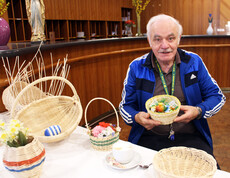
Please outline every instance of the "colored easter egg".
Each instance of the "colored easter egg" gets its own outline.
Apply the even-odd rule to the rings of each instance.
[[[58,125],[53,125],[51,126],[46,129],[45,130],[44,134],[46,135],[44,136],[53,136],[57,135],[61,133],[61,127]]]

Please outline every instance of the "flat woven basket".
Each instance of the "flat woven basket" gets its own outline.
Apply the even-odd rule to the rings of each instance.
[[[193,178],[197,177],[202,178],[212,178],[215,173],[217,169],[217,164],[215,159],[210,155],[204,151],[193,148],[183,147],[170,147],[172,148],[163,149],[158,152],[154,157],[153,162],[154,174],[155,174],[157,178]]]
[[[108,100],[104,98],[98,97],[97,97],[90,100],[85,109],[85,114],[84,112],[86,126],[88,130],[88,132],[90,136],[90,141],[92,146],[95,150],[104,151],[108,151],[112,149],[112,145],[119,140],[119,133],[121,129],[120,130],[119,123],[119,119],[118,114],[115,108],[112,103]],[[116,132],[114,136],[111,135],[111,136],[100,138],[95,137],[91,134],[91,130],[88,125],[87,118],[87,110],[90,104],[91,103],[96,100],[103,100],[107,102],[111,105],[114,110],[116,115],[117,123]]]
[[[170,95],[157,95],[147,100],[145,105],[148,113],[149,113],[152,119],[159,121],[163,124],[161,125],[167,125],[173,123],[174,118],[175,119],[179,112],[181,103],[180,102],[177,98],[177,97]],[[166,103],[171,103],[169,102],[176,104],[176,106],[179,106],[173,111],[164,113],[156,112],[150,110],[150,106],[155,104],[163,100],[164,100],[165,100]]]
[[[62,77],[54,76],[44,77],[34,81],[25,87],[18,95],[15,100],[13,104],[11,113],[11,117],[19,120],[23,122],[25,127],[29,128],[34,136],[38,138],[42,142],[54,142],[59,141],[64,139],[72,133],[76,128],[81,120],[83,113],[83,111],[80,100],[74,87],[68,80]],[[62,85],[67,84],[70,88],[72,90],[73,96],[56,95],[46,92],[46,97],[42,97],[32,102],[25,106],[19,111],[17,113],[16,107],[21,98],[26,94],[28,90],[35,86],[40,86],[40,88],[47,88],[47,86],[41,87],[42,84],[43,86],[45,81],[45,85],[50,85],[52,89],[57,87],[53,87],[56,85]],[[47,136],[44,135],[45,130],[49,127],[53,126],[58,124],[61,128],[61,132],[57,135]]]

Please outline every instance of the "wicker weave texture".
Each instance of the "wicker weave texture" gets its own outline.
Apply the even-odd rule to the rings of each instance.
[[[217,165],[216,161],[212,156],[205,152],[205,151],[192,148],[184,147],[170,147],[172,148],[163,149],[158,152],[154,157],[153,161],[154,173],[157,177],[158,178],[193,178],[197,177],[202,178],[212,178],[215,173],[217,169]]]
[[[167,125],[173,123],[174,118],[175,119],[179,112],[181,103],[180,102],[175,96],[167,95],[157,95],[147,100],[145,105],[147,110],[150,115],[152,119],[159,121],[163,124],[161,125]],[[162,113],[154,112],[150,110],[150,106],[152,103],[156,103],[162,100],[166,100],[164,101],[168,103],[171,101],[175,101],[178,107],[176,110],[170,112],[164,113]]]
[[[119,140],[119,134],[120,130],[119,123],[119,119],[118,114],[113,104],[108,100],[104,98],[100,97],[97,97],[90,100],[85,109],[85,114],[84,112],[86,126],[88,130],[88,132],[90,136],[90,141],[92,146],[95,150],[102,151],[108,151],[112,149],[112,145]],[[115,135],[113,136],[111,136],[100,138],[95,137],[91,135],[91,130],[88,125],[87,118],[87,111],[90,104],[96,100],[101,100],[105,101],[110,104],[115,112],[116,116],[117,124],[116,130],[117,130]]]
[[[24,146],[18,148],[6,146],[6,148],[3,155],[3,163],[6,169],[8,170],[16,177],[26,178],[31,177],[40,177],[40,175],[42,171],[42,167],[45,160],[45,150],[44,146],[40,143],[38,139],[35,137],[32,142]]]
[[[6,88],[3,92],[2,96],[2,100],[5,107],[8,111],[11,111],[12,109],[13,103],[14,103],[17,96],[17,95],[29,84],[23,81],[19,81],[14,83],[13,83]],[[20,98],[20,102],[19,100],[18,103],[15,109],[17,111],[21,110],[23,107],[27,105],[36,100],[46,97],[45,93],[43,92],[38,88],[34,86],[32,86],[24,93],[23,97]]]
[[[52,76],[48,77],[44,77],[34,81],[28,85],[18,94],[12,107],[11,118],[15,118],[23,122],[25,127],[31,128],[32,135],[36,136],[41,142],[54,142],[59,141],[64,139],[72,133],[76,128],[79,124],[81,120],[83,112],[80,100],[74,87],[68,80],[62,77]],[[42,83],[42,82],[49,81],[53,82],[55,80],[61,81],[69,86],[73,93],[73,96],[57,95],[52,95],[46,92],[46,96],[38,99],[25,106],[18,112],[14,109],[17,107],[20,100],[30,89]],[[45,136],[44,131],[49,127],[54,125],[59,125],[62,130],[60,134],[53,136]]]

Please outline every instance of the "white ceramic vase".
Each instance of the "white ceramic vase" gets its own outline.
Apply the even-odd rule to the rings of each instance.
[[[206,32],[207,32],[208,35],[212,35],[213,33],[212,23],[210,22]]]

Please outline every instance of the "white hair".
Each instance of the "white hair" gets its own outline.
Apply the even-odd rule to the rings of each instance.
[[[161,20],[165,19],[170,20],[176,24],[178,28],[178,38],[180,39],[181,34],[182,36],[183,29],[180,23],[179,22],[179,21],[172,17],[168,15],[163,14],[159,14],[159,15],[154,16],[149,20],[147,25],[146,26],[147,32],[147,36],[149,40],[150,43],[151,39],[150,38],[151,34],[151,30],[152,24],[153,24],[158,21]]]

